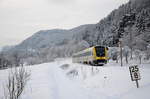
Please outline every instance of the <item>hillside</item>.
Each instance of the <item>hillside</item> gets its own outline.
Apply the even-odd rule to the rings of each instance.
[[[34,49],[32,50],[37,50],[41,48],[44,48],[54,46],[58,46],[66,44],[70,41],[72,40],[73,36],[77,34],[77,33],[81,33],[87,29],[88,27],[92,27],[92,23],[90,26],[90,24],[88,25],[82,25],[78,27],[68,30],[59,29],[47,30],[42,30],[35,33],[35,34],[28,38],[18,45],[15,46],[14,50],[25,50],[26,52],[26,48],[28,50]]]
[[[26,49],[24,48],[31,49],[37,49],[47,47],[45,46],[59,45],[59,43],[63,42],[63,40],[70,38],[72,36],[72,32],[71,34],[70,32],[66,30],[55,29],[53,30],[43,30],[36,33],[32,36],[25,40],[20,44],[17,46],[15,47],[22,49]]]
[[[127,44],[129,40],[129,34],[131,33],[133,36],[133,45],[135,48],[136,49],[145,50],[148,44],[150,44],[150,7],[150,1],[148,0],[130,0],[132,1],[128,3],[121,6],[113,11],[106,17],[96,24],[93,30],[87,31],[86,31],[83,33],[85,38],[82,38],[92,45],[101,45],[114,46],[118,46],[115,44],[117,44],[116,40],[118,39],[118,33],[119,25],[125,15],[129,15],[133,13],[135,14],[135,20],[132,20],[134,24],[132,26],[128,25],[125,28],[124,33],[123,31],[124,47],[125,45],[130,46]],[[139,42],[135,40],[139,38]],[[142,47],[144,48],[141,48]]]

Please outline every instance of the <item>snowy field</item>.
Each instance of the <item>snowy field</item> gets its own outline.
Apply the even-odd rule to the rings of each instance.
[[[59,59],[54,62],[50,63],[46,63],[38,65],[30,66],[26,66],[26,69],[31,72],[31,76],[30,80],[27,85],[25,90],[22,95],[22,99],[150,99],[150,64],[143,64],[139,65],[141,75],[141,79],[139,82],[140,88],[136,88],[135,82],[132,82],[130,77],[129,68],[131,64],[125,65],[121,68],[120,65],[115,63],[116,62],[110,61],[107,65],[99,67],[92,67],[87,65],[77,64],[73,64],[70,59],[62,60],[64,59]],[[6,79],[8,74],[9,69],[5,70],[0,70],[0,99],[3,95],[3,87],[6,83]]]

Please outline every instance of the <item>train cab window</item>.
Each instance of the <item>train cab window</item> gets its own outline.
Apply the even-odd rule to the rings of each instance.
[[[99,57],[104,57],[105,55],[105,47],[97,46],[95,48],[96,52],[96,56]]]
[[[107,48],[106,46],[106,50],[109,50],[108,46]]]

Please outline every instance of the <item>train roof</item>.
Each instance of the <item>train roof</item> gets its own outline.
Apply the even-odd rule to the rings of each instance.
[[[74,54],[72,55],[77,55],[88,51],[92,51],[94,49],[92,48],[99,47],[104,47],[106,46],[95,45],[97,46],[93,46],[85,49]],[[108,48],[108,47],[107,46],[107,48]]]

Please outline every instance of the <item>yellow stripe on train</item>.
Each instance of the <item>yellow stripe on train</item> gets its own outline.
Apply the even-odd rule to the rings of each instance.
[[[77,53],[74,53],[72,57],[72,61],[75,63],[82,63],[89,64],[93,65],[106,64],[108,59],[108,48],[103,46],[95,46],[91,47]]]

